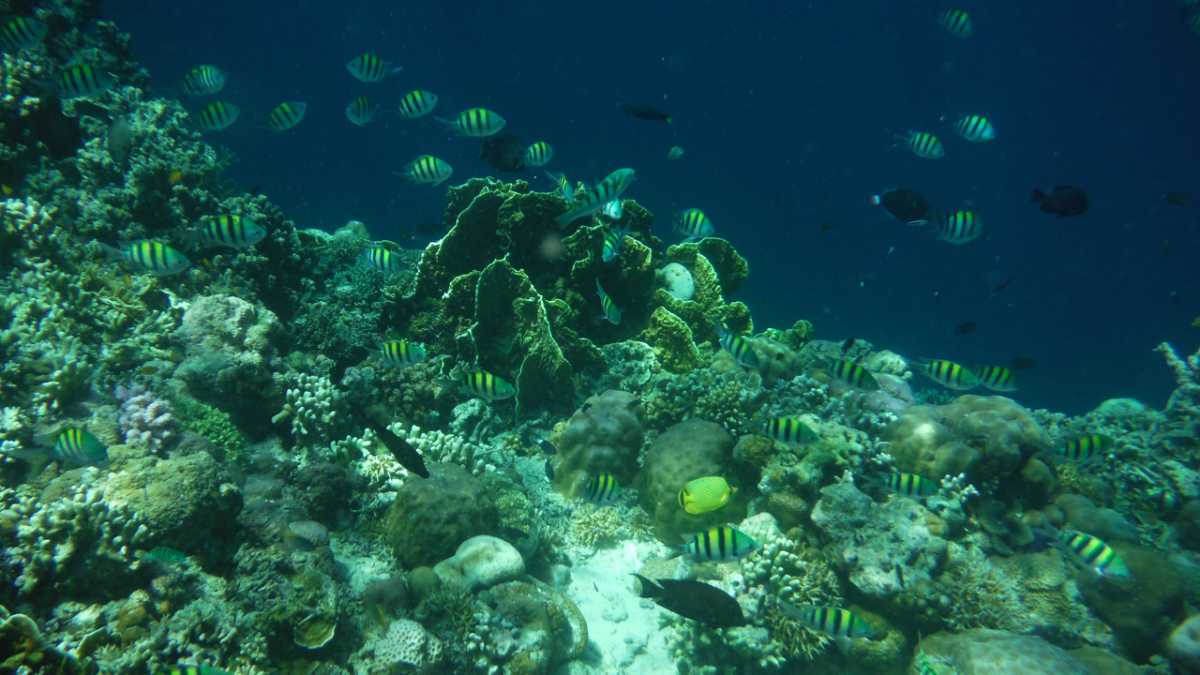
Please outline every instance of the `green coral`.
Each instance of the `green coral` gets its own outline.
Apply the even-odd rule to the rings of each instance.
[[[195,434],[209,441],[217,452],[216,460],[237,462],[247,445],[245,438],[235,424],[229,414],[215,407],[199,401],[185,394],[178,392],[169,397],[177,418],[184,430]]]
[[[687,323],[664,307],[659,307],[651,313],[647,325],[637,339],[652,346],[660,362],[665,369],[672,372],[681,373],[696,369],[701,365],[701,357],[694,341],[692,332]]]

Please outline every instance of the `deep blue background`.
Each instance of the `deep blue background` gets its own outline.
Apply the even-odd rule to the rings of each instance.
[[[678,209],[699,205],[751,261],[752,276],[742,293],[760,327],[811,318],[821,338],[858,336],[905,354],[1001,363],[1018,354],[1037,360],[1016,397],[1027,404],[1081,413],[1107,397],[1134,396],[1160,406],[1173,384],[1153,346],[1166,338],[1191,352],[1200,333],[1189,324],[1200,311],[1198,206],[1168,207],[1163,192],[1195,190],[1200,133],[1194,66],[1200,56],[1200,37],[1187,32],[1178,9],[1147,2],[1060,3],[958,3],[973,13],[977,35],[965,41],[946,34],[934,21],[941,3],[882,0],[764,3],[734,12],[726,2],[664,3],[488,3],[297,2],[284,4],[207,0],[202,3],[112,3],[108,9],[164,91],[196,63],[216,63],[231,74],[222,97],[242,105],[243,117],[232,129],[210,138],[235,150],[234,178],[264,190],[302,226],[336,227],[352,217],[365,221],[377,237],[396,236],[416,222],[440,221],[444,190],[408,185],[393,173],[418,153],[436,153],[456,166],[454,181],[487,173],[474,141],[451,138],[430,120],[404,121],[390,114],[366,130],[350,126],[342,112],[350,97],[364,92],[392,109],[403,91],[421,86],[439,94],[441,115],[479,104],[500,112],[526,141],[544,137],[558,150],[551,168],[591,182],[622,165],[639,170],[631,195],[656,213],[662,234]],[[896,223],[866,202],[870,194],[897,183],[917,187],[943,208],[972,205],[986,221],[985,237],[958,248]],[[1057,221],[1029,204],[1030,188],[1058,183],[1083,185],[1091,196],[1092,210],[1082,218]],[[378,85],[361,84],[345,73],[344,61],[369,48],[405,67],[404,72]],[[936,131],[946,144],[946,159],[929,162],[892,147],[891,134],[911,128]],[[272,104],[291,97],[309,101],[308,118],[292,132],[276,136],[261,126]],[[987,145],[969,145],[951,132],[953,118],[974,111],[994,118],[999,139]],[[621,101],[653,102],[676,116],[671,126],[632,120],[615,108]],[[952,329],[966,319],[978,323],[977,333],[956,337]],[[991,286],[1011,274],[1016,279],[1002,294],[990,296]],[[682,162],[665,159],[673,143],[688,151]]]

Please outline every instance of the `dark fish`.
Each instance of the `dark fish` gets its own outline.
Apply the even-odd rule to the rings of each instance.
[[[537,443],[542,450],[548,455],[557,455],[557,449],[551,442],[546,439],[538,439]]]
[[[401,465],[411,472],[423,478],[428,478],[430,475],[420,454],[414,447],[388,430],[382,425],[369,421],[368,424]]]
[[[1169,204],[1175,206],[1188,206],[1191,202],[1191,198],[1190,194],[1185,192],[1172,191],[1166,193],[1164,196],[1164,200]]]
[[[954,330],[954,335],[967,335],[975,332],[977,328],[977,324],[973,321],[964,321],[956,326]]]
[[[821,222],[818,227],[819,231],[823,234],[827,233],[833,229],[833,224],[828,222]]]
[[[518,136],[510,133],[500,133],[484,139],[481,144],[480,158],[498,171],[517,172],[527,169],[524,158],[525,146]]]
[[[741,608],[735,598],[718,588],[698,581],[665,579],[651,580],[635,573],[634,575],[642,584],[641,597],[653,599],[659,606],[683,616],[714,627],[733,627],[747,623]]]
[[[552,461],[550,459],[546,459],[544,467],[546,476],[549,481],[554,481],[555,473]]]
[[[638,119],[649,121],[659,121],[671,123],[671,116],[653,106],[645,104],[627,104],[620,104],[620,108],[628,114]]]
[[[842,355],[844,355],[854,346],[856,342],[856,338],[850,337],[845,340],[842,345],[841,350]]]
[[[898,220],[910,225],[917,226],[928,224],[930,218],[929,213],[931,206],[928,200],[922,195],[913,190],[905,188],[896,188],[885,191],[870,198],[870,204],[882,207]]]
[[[1077,187],[1060,185],[1053,188],[1049,194],[1045,193],[1038,189],[1034,189],[1032,193],[1032,202],[1039,204],[1040,210],[1044,212],[1054,214],[1060,218],[1081,215],[1088,210],[1088,200],[1086,192]]]
[[[1036,362],[1032,358],[1025,356],[1015,356],[1010,362],[1010,367],[1014,370],[1023,370],[1035,368]]]
[[[1015,279],[1015,275],[1011,274],[993,286],[991,290],[991,294],[998,294],[1006,289]]]

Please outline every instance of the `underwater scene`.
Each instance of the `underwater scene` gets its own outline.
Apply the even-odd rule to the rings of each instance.
[[[736,675],[1183,675],[1200,673],[1200,129],[1194,65],[1200,53],[1200,1],[1018,2],[602,3],[170,2],[0,1],[0,673]]]

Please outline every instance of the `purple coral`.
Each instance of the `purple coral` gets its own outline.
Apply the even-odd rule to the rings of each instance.
[[[140,384],[133,384],[127,387],[118,385],[115,391],[116,398],[121,401],[121,405],[118,422],[125,443],[145,447],[156,454],[160,454],[178,439],[178,423],[173,416],[170,404]]]

